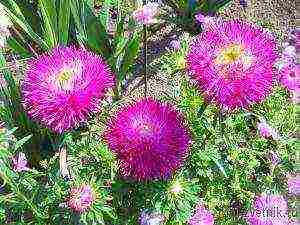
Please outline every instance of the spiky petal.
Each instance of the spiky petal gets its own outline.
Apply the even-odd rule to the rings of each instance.
[[[88,185],[81,185],[80,187],[72,188],[70,194],[69,198],[67,203],[70,208],[79,213],[82,213],[88,210],[96,199],[95,193],[94,193],[92,188]]]
[[[25,78],[22,84],[22,91],[24,103],[24,107],[30,116],[52,130],[60,133],[76,127],[81,123],[85,122],[90,113],[99,111],[99,104],[107,90],[114,86],[114,77],[105,63],[102,58],[84,49],[77,49],[74,47],[56,47],[49,52],[34,59],[29,62]]]
[[[246,218],[249,224],[252,225],[285,225],[289,223],[288,212],[288,208],[287,203],[283,196],[279,195],[274,195],[262,194],[261,196],[257,196],[252,206],[253,210],[247,213],[247,217]]]
[[[191,43],[189,52],[187,56],[187,68],[190,74],[196,81],[199,87],[204,93],[208,101],[214,101],[222,107],[232,109],[246,107],[252,103],[256,103],[264,100],[270,91],[274,80],[273,65],[277,57],[276,51],[276,45],[273,37],[261,28],[253,24],[239,20],[224,21],[218,20],[213,25],[209,26]]]
[[[174,108],[167,104],[163,104],[153,99],[143,99],[133,104],[125,107],[109,122],[105,137],[111,150],[116,153],[120,161],[121,174],[125,177],[129,177],[138,180],[149,180],[157,178],[168,178],[182,163],[188,152],[188,148],[190,139],[187,129],[183,123],[183,118]]]

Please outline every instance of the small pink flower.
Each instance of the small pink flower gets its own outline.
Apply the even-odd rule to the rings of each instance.
[[[284,48],[282,52],[281,56],[277,62],[275,63],[275,67],[277,68],[279,75],[279,80],[281,84],[289,90],[292,91],[296,90],[299,86],[299,84],[297,84],[297,76],[299,68],[297,68],[296,63],[296,49],[295,47],[288,44],[289,43],[284,43],[283,46]]]
[[[295,58],[296,56],[296,48],[294,46],[290,45],[286,45],[284,49],[283,50],[283,55],[287,57],[290,57]]]
[[[170,43],[170,47],[175,50],[179,50],[181,46],[180,41],[178,40],[172,40]]]
[[[214,223],[214,218],[213,213],[205,208],[202,203],[199,203],[196,208],[196,211],[193,216],[189,219],[188,224],[191,225],[213,225]]]
[[[203,28],[205,29],[212,25],[216,22],[217,22],[217,19],[213,17],[209,16],[206,16],[201,13],[199,13],[195,15],[195,18],[198,23],[202,24]]]
[[[155,16],[157,15],[158,11],[158,5],[159,4],[150,2],[151,3],[149,3],[138,9],[133,12],[133,18],[139,23],[146,25],[148,25],[156,22]]]
[[[69,199],[67,203],[70,208],[79,213],[82,213],[86,211],[90,208],[94,201],[95,201],[96,197],[91,187],[87,185],[81,185],[80,187],[71,189],[71,193]]]
[[[280,163],[281,160],[279,155],[278,152],[274,151],[270,151],[267,156],[268,160],[272,163],[272,165],[276,166],[279,162]]]
[[[290,176],[287,183],[289,192],[290,194],[299,195],[300,195],[300,175],[298,174],[295,176]]]
[[[257,127],[260,135],[263,137],[267,138],[271,137],[275,140],[276,140],[280,137],[279,136],[278,134],[277,131],[264,121],[263,121],[259,123],[258,123]]]
[[[27,161],[26,156],[23,152],[19,153],[15,156],[12,158],[12,162],[13,170],[16,172],[28,171],[30,169],[27,166]]]
[[[197,20],[199,23],[203,23],[205,21],[206,17],[206,16],[201,13],[199,13],[195,15],[196,22]]]
[[[159,213],[147,210],[145,210],[141,212],[139,219],[139,224],[142,225],[159,225],[163,224],[163,223],[165,219],[164,215],[160,214]]]
[[[288,206],[286,201],[283,196],[279,195],[272,195],[262,194],[261,196],[257,196],[252,206],[253,210],[248,212],[246,218],[249,224],[252,225],[286,225],[289,223],[288,212]]]

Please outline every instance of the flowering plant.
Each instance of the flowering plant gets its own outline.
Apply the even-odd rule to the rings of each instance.
[[[299,175],[296,170],[297,127],[296,122],[297,107],[295,97],[299,90],[296,78],[296,54],[300,36],[293,33],[287,43],[281,44],[275,34],[253,22],[241,18],[228,20],[220,16],[207,15],[230,1],[166,1],[158,3],[111,0],[98,1],[82,0],[52,0],[26,1],[4,0],[0,10],[0,64],[0,224],[70,224],[141,225],[284,225],[297,223],[295,206],[299,193]],[[178,21],[168,20],[175,14],[179,14],[188,26],[178,32]],[[175,28],[177,33],[164,38],[164,22]],[[168,17],[163,17],[165,12],[171,12]]]

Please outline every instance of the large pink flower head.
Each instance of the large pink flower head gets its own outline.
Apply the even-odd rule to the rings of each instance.
[[[272,88],[273,80],[273,65],[277,57],[276,50],[276,45],[273,37],[261,28],[253,24],[239,20],[223,21],[217,19],[214,23],[206,27],[202,33],[191,43],[189,52],[187,56],[187,68],[191,75],[196,81],[200,89],[202,90],[209,101],[213,101],[225,108],[232,109],[243,107],[247,107],[249,104],[262,101]]]
[[[27,72],[24,80],[22,84],[22,90],[24,102],[24,108],[32,118],[40,122],[44,125],[59,133],[69,130],[77,126],[81,123],[85,122],[90,113],[100,110],[99,104],[107,90],[114,85],[114,77],[105,63],[102,58],[84,49],[77,49],[74,47],[56,47],[49,52],[34,59],[29,62]]]
[[[68,201],[68,206],[75,211],[79,213],[82,213],[88,210],[94,202],[96,198],[96,196],[94,192],[90,186],[88,185],[81,185],[80,187],[72,188],[71,191]]]
[[[205,208],[202,203],[201,203],[197,205],[194,215],[189,219],[188,224],[191,225],[214,225],[214,218],[213,213]]]
[[[182,163],[188,152],[190,137],[187,129],[183,123],[184,120],[180,114],[168,104],[164,104],[152,99],[144,99],[125,107],[110,121],[105,137],[111,150],[116,153],[120,161],[121,174],[125,177],[132,178],[136,180],[149,180],[157,178],[168,178]]]
[[[288,212],[288,208],[287,203],[283,196],[279,195],[271,195],[263,194],[260,196],[256,197],[256,198],[253,204],[253,210],[247,213],[247,220],[250,225],[285,225],[289,224]]]

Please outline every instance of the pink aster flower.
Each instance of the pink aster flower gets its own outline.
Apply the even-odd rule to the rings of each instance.
[[[81,185],[80,187],[74,188],[71,189],[71,192],[67,203],[69,207],[75,211],[75,212],[82,213],[87,211],[91,206],[94,202],[96,198],[96,196],[91,187],[87,185]]]
[[[279,195],[271,195],[263,194],[260,196],[256,197],[256,198],[252,206],[253,210],[247,213],[246,219],[250,225],[286,225],[289,223],[288,212],[288,208],[287,203],[283,196]]]
[[[272,88],[274,78],[273,65],[277,57],[275,39],[261,28],[253,24],[239,20],[232,20],[230,21],[220,21],[211,26],[206,29],[191,43],[189,52],[187,56],[187,68],[190,74],[196,81],[199,87],[203,92],[208,101],[213,101],[217,103],[222,107],[232,109],[246,107],[253,103],[258,103],[265,99]]]
[[[49,52],[31,60],[28,64],[27,72],[22,84],[22,91],[25,110],[28,112],[29,116],[55,131],[60,133],[75,128],[81,123],[85,122],[90,113],[99,111],[100,107],[100,103],[108,89],[114,86],[114,77],[105,63],[102,58],[84,49],[77,49],[74,47],[56,47]]]
[[[13,170],[16,172],[20,172],[27,171],[30,169],[27,166],[28,161],[27,163],[26,155],[23,153],[21,152],[17,154],[12,158],[12,164]]]
[[[214,217],[212,212],[206,209],[202,203],[199,203],[196,208],[194,215],[189,219],[188,224],[191,225],[213,225],[214,223]]]
[[[116,153],[120,161],[121,174],[125,177],[129,177],[138,180],[149,180],[157,178],[168,178],[176,169],[180,167],[185,157],[187,156],[190,139],[187,128],[185,127],[183,117],[174,109],[170,105],[164,104],[152,99],[143,99],[131,105],[124,107],[109,123],[105,137],[111,150]]]
[[[280,137],[279,136],[276,130],[270,126],[270,125],[265,122],[267,121],[261,121],[263,122],[259,122],[257,125],[258,130],[260,135],[263,137],[267,138],[271,137],[275,140],[276,140]]]
[[[152,212],[148,210],[144,210],[140,215],[139,220],[139,224],[142,225],[159,225],[163,224],[163,223],[165,219],[164,215],[154,212]]]
[[[289,177],[287,182],[288,188],[289,193],[292,194],[296,195],[300,195],[300,175],[298,174],[295,176],[291,176]]]
[[[151,24],[156,22],[155,16],[157,15],[158,11],[158,5],[157,3],[149,2],[149,3],[138,9],[133,12],[133,18],[139,23],[147,25]]]

